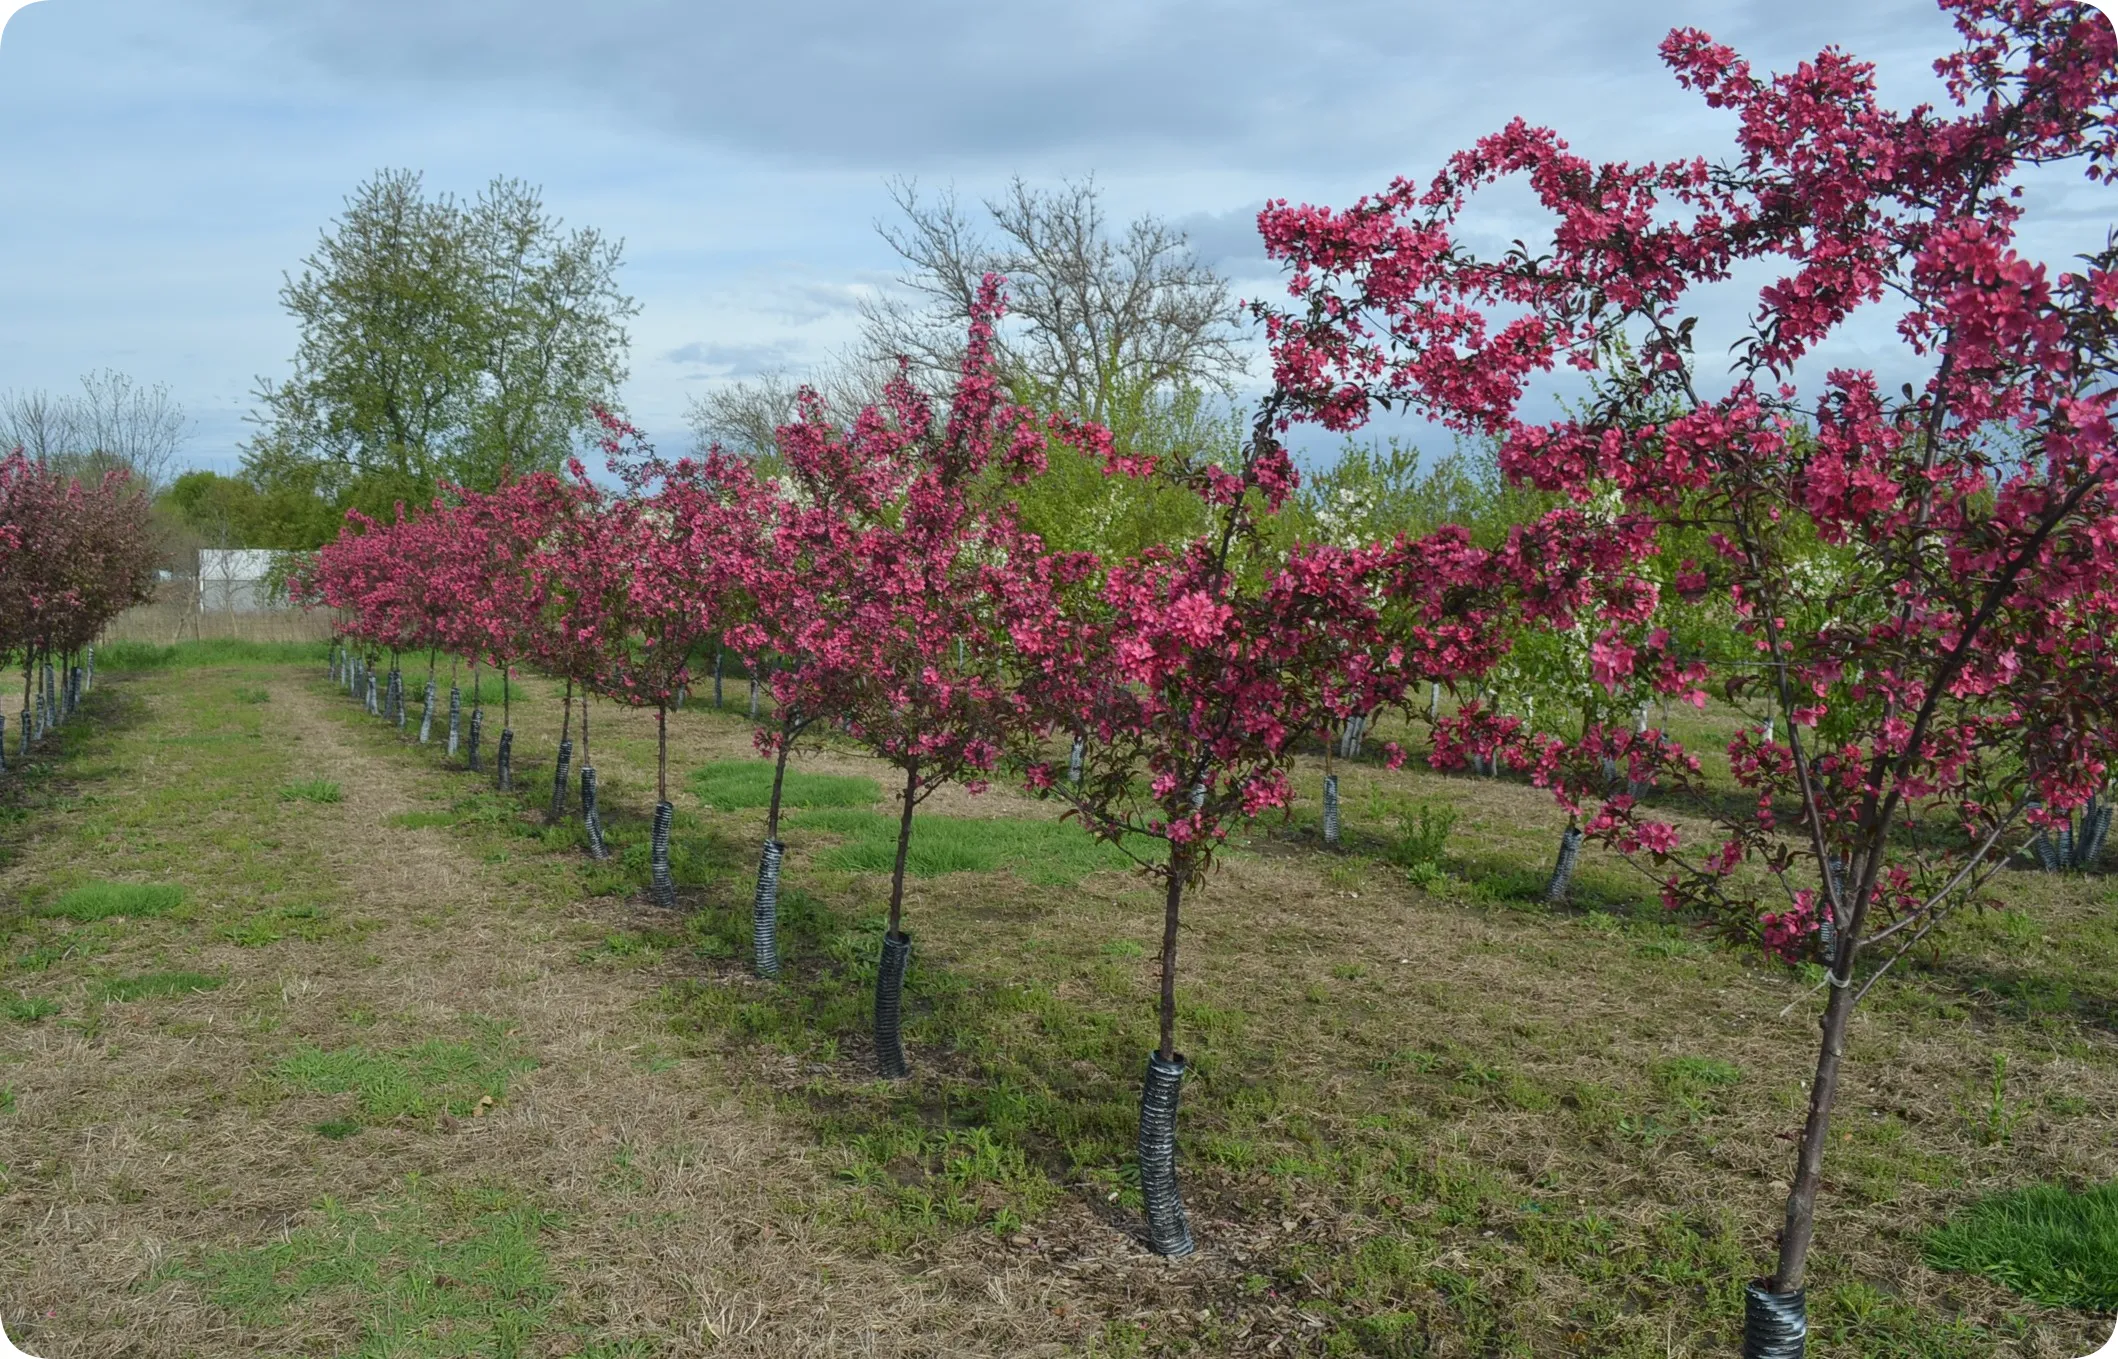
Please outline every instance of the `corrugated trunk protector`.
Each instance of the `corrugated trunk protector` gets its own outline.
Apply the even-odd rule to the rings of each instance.
[[[378,686],[375,676],[371,673],[367,676],[365,707],[367,714],[371,716],[379,716]]]
[[[1584,834],[1579,828],[1571,825],[1563,832],[1557,859],[1543,895],[1545,904],[1560,904],[1566,899],[1579,856]]]
[[[85,656],[85,684],[87,689],[92,691],[94,682],[94,648],[91,646],[86,649]]]
[[[2060,866],[2056,844],[2048,828],[2040,828],[2034,843],[2034,851],[2041,867],[2046,872],[2057,872]],[[2028,804],[2029,810],[2037,810],[2041,808],[2041,802],[2033,798]]]
[[[550,811],[550,815],[555,819],[564,815],[570,782],[570,767],[573,744],[570,738],[562,738],[558,750]]]
[[[2091,814],[2085,824],[2085,833],[2080,842],[2079,857],[2079,867],[2085,871],[2095,868],[2107,839],[2113,816],[2113,807],[2107,803],[2100,805],[2093,799],[2090,804]]]
[[[1083,738],[1076,736],[1072,743],[1069,759],[1069,782],[1077,786],[1081,782],[1085,749]]]
[[[875,995],[874,1029],[879,1075],[889,1079],[904,1079],[910,1074],[902,1044],[901,1029],[903,989],[907,971],[911,944],[909,934],[884,934]]]
[[[430,678],[426,683],[423,691],[422,718],[419,728],[418,740],[421,745],[430,743],[433,715],[437,694],[434,681]]]
[[[482,709],[474,708],[470,718],[467,747],[467,766],[470,771],[477,772],[481,770],[480,750],[483,721]]]
[[[778,978],[780,966],[777,944],[777,905],[780,873],[785,849],[783,841],[767,839],[763,844],[753,908],[755,972],[761,978]]]
[[[496,787],[501,791],[512,791],[512,728],[504,728],[500,736],[496,758]]]
[[[1806,1310],[1804,1294],[1799,1290],[1789,1294],[1774,1294],[1763,1284],[1754,1281],[1746,1287],[1746,1299],[1743,1359],[1802,1359],[1806,1351]]]
[[[1324,843],[1328,846],[1337,847],[1341,841],[1340,801],[1338,777],[1335,773],[1325,776],[1323,791],[1322,835]]]
[[[673,805],[667,801],[660,801],[654,806],[651,839],[651,880],[656,904],[666,909],[673,909],[676,905],[674,884],[670,869],[670,835],[673,818]]]
[[[1150,1245],[1158,1254],[1181,1258],[1195,1249],[1181,1200],[1176,1173],[1176,1123],[1181,1083],[1187,1066],[1181,1053],[1166,1061],[1157,1053],[1149,1056],[1141,1098],[1138,1134],[1140,1179]]]
[[[458,754],[461,724],[462,702],[459,686],[452,684],[450,691],[446,743],[446,756],[452,759]]]
[[[604,840],[597,798],[597,776],[593,765],[584,765],[581,770],[581,794],[584,820],[588,841],[588,853],[591,858],[599,861],[608,859],[609,852]]]

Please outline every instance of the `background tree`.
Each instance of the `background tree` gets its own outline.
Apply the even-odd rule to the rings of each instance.
[[[1240,446],[1246,431],[1230,400],[1244,367],[1228,282],[1195,256],[1182,232],[1149,214],[1112,233],[1093,180],[1042,191],[1017,178],[1003,195],[970,212],[951,194],[927,201],[908,180],[889,186],[902,220],[877,229],[904,263],[897,295],[863,303],[861,341],[799,384],[780,373],[729,385],[692,402],[691,421],[701,440],[769,458],[781,428],[797,423],[800,386],[817,388],[830,410],[850,413],[878,403],[902,356],[910,361],[912,381],[936,398],[957,380],[978,289],[988,273],[1009,279],[1009,315],[994,337],[993,362],[1013,401],[1035,409],[1086,417],[1107,429],[1125,454],[1203,456]],[[1054,442],[1042,473],[1014,492],[1023,526],[1056,551],[1088,550],[1119,557],[1201,531],[1207,519],[1195,498],[1158,479],[1111,478],[1076,450]]]
[[[83,375],[78,393],[50,393],[40,390],[12,391],[0,397],[0,448],[19,447],[33,460],[52,464],[63,474],[91,481],[114,469],[126,472],[132,492],[152,497],[168,485],[172,468],[188,433],[183,409],[162,383],[144,387],[128,375],[110,368]]]
[[[259,381],[258,435],[244,447],[244,472],[260,487],[303,486],[336,504],[378,511],[398,500],[424,504],[443,482],[490,490],[512,475],[558,471],[571,447],[596,428],[593,409],[614,407],[629,340],[621,322],[638,308],[614,283],[622,247],[585,228],[568,234],[543,211],[536,191],[516,181],[497,179],[471,204],[424,196],[419,174],[384,170],[358,189],[281,297],[301,329],[290,378]]]

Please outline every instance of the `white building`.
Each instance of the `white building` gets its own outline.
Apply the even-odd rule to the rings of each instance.
[[[270,550],[201,548],[199,552],[198,594],[197,605],[201,613],[257,612],[282,607],[272,601],[267,580],[277,553]]]

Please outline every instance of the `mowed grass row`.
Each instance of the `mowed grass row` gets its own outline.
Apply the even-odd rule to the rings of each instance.
[[[1719,1352],[1729,1347],[1742,1283],[1768,1259],[1813,1055],[1812,976],[1727,947],[1662,911],[1630,869],[1591,858],[1568,907],[1537,903],[1562,820],[1545,795],[1511,779],[1341,766],[1355,833],[1341,855],[1317,850],[1313,803],[1253,828],[1188,914],[1179,1030],[1196,1077],[1186,1088],[1180,1157],[1206,1257],[1173,1270],[1125,1255],[1138,1197],[1130,1166],[1139,1072],[1151,1039],[1158,901],[1112,851],[1006,791],[915,820],[909,1084],[874,1083],[865,1045],[884,886],[896,825],[887,772],[839,749],[789,780],[781,985],[747,979],[749,890],[770,764],[748,759],[742,715],[694,707],[671,719],[673,755],[692,774],[677,819],[684,916],[613,931],[588,954],[599,965],[678,975],[665,994],[673,1024],[699,1049],[751,1062],[759,1097],[809,1123],[849,1188],[824,1217],[844,1239],[896,1258],[972,1249],[981,1240],[1043,1260],[1118,1259],[1128,1288],[1189,1319],[1141,1329],[1128,1317],[1082,1332],[1082,1345],[1236,1351],[1271,1337],[1314,1352],[1408,1354]],[[2001,889],[2023,909],[1971,913],[1888,982],[1859,1026],[1812,1284],[1812,1316],[1825,1352],[1868,1355],[2078,1352],[2098,1336],[2091,1292],[2032,1289],[2008,1269],[1932,1246],[1944,1224],[1992,1195],[2044,1184],[2090,1190],[2117,1177],[2118,1052],[2112,1044],[2118,920],[2112,880],[2007,873]],[[493,855],[535,854],[594,893],[635,894],[646,879],[643,820],[652,785],[652,716],[597,706],[594,722],[619,854],[611,866],[577,861],[578,831],[537,816],[549,789],[532,774],[515,802],[481,791],[431,814]],[[531,679],[516,715],[518,770],[549,760],[558,704]],[[396,736],[348,716],[381,748]]]
[[[211,645],[99,656],[99,685],[84,711],[30,764],[0,781],[0,1304],[11,1338],[45,1356],[96,1352],[417,1355],[525,1353],[531,1339],[602,1359],[653,1352],[556,1313],[564,1279],[552,1247],[565,1217],[546,1206],[545,1172],[498,1177],[459,1153],[439,1164],[424,1148],[454,1120],[482,1119],[540,1063],[513,1026],[475,1013],[443,1021],[351,998],[321,1009],[306,1003],[335,974],[356,997],[364,980],[405,970],[374,948],[379,934],[418,924],[367,915],[362,881],[333,873],[316,850],[342,834],[339,784],[319,776],[314,734],[273,718],[271,688],[290,679],[283,649]]]

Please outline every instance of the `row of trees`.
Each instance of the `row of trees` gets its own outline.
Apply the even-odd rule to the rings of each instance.
[[[154,544],[147,499],[124,471],[114,469],[84,481],[55,462],[33,458],[18,447],[0,461],[0,664],[19,664],[24,678],[16,748],[20,759],[75,708],[93,677],[93,640],[107,622],[124,609],[151,596],[154,577]],[[0,717],[0,768],[5,768],[6,724]]]
[[[2101,182],[2118,159],[2118,43],[2093,12],[2002,0],[1945,0],[1964,42],[1938,65],[1958,111],[1884,109],[1867,66],[1836,52],[1769,80],[1697,31],[1673,32],[1662,51],[1681,81],[1740,119],[1738,154],[1726,163],[1589,164],[1548,131],[1515,124],[1458,155],[1427,185],[1400,182],[1345,211],[1272,204],[1259,218],[1269,251],[1290,265],[1293,308],[1259,305],[1275,383],[1239,444],[1142,452],[1087,415],[1042,413],[1003,381],[997,280],[981,280],[948,402],[928,397],[902,363],[879,400],[842,421],[811,391],[773,432],[771,461],[709,453],[667,464],[610,416],[604,442],[625,489],[605,494],[579,469],[441,497],[425,515],[354,528],[320,559],[310,588],[369,650],[453,649],[500,668],[531,661],[583,688],[666,713],[707,647],[724,643],[770,674],[778,714],[759,742],[779,759],[828,718],[903,773],[903,818],[875,1003],[880,1069],[904,1074],[895,1010],[911,941],[902,918],[902,871],[919,800],[943,782],[1014,774],[1166,884],[1159,1033],[1143,1087],[1139,1153],[1153,1244],[1171,1254],[1191,1249],[1174,1178],[1175,987],[1182,907],[1233,825],[1289,799],[1288,764],[1300,743],[1385,706],[1433,723],[1437,765],[1505,759],[1553,791],[1580,831],[1652,873],[1666,901],[1829,976],[1815,1076],[1775,1270],[1748,1290],[1748,1354],[1799,1354],[1817,1194],[1853,1008],[1907,950],[1980,895],[2018,844],[2092,804],[2118,754],[2118,245],[2107,239],[2060,275],[2016,253],[2018,167],[2077,162]],[[1296,421],[1356,429],[1376,407],[1410,407],[1492,445],[1524,512],[1490,531],[1316,532],[1281,438]],[[1053,544],[1026,521],[1023,491],[1061,455],[1152,485],[1189,515],[1189,532],[1110,557]],[[1642,696],[1703,700],[1710,685],[1762,716],[1726,744],[1743,801],[1711,796],[1696,756],[1635,714]],[[1920,381],[1891,396],[1872,374],[1839,369],[1805,396],[1796,367],[1861,307],[1889,298]],[[1729,381],[1706,387],[1684,303],[1740,266],[1771,272]],[[1477,190],[1521,174],[1554,219],[1549,248],[1480,256],[1456,225]],[[1471,687],[1524,683],[1542,646],[1591,701],[1564,727],[1499,712]],[[1593,399],[1556,419],[1528,418],[1533,379],[1564,364],[1592,376]],[[772,972],[769,888],[779,867],[774,799],[756,902],[760,972]],[[668,901],[666,759],[656,816],[656,891]],[[1685,799],[1715,833],[1698,844],[1660,809]],[[1468,699],[1444,717],[1429,704],[1435,682]]]

